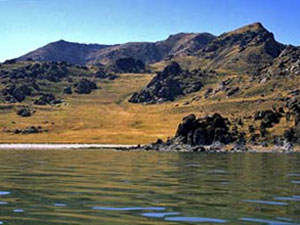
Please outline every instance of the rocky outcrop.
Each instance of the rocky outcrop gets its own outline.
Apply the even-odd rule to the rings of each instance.
[[[295,122],[295,126],[287,130],[286,130],[284,135],[286,139],[290,142],[300,145],[300,121],[298,117],[298,121],[296,118]]]
[[[256,113],[255,112],[254,119],[257,120],[261,120],[261,127],[268,128],[274,127],[273,126],[274,124],[278,124],[279,123],[282,116],[282,114],[276,111],[270,110],[266,110],[264,111],[260,111]]]
[[[290,142],[300,145],[300,102],[296,101],[289,102],[288,106],[290,107],[291,113],[292,114],[294,115],[294,126],[285,131],[284,135],[286,139]]]
[[[194,92],[199,91],[203,87],[203,83],[207,77],[211,75],[211,72],[208,72],[200,70],[195,70],[191,72],[183,70],[178,63],[173,62],[166,67],[162,72],[158,72],[156,76],[152,80],[144,89],[137,93],[134,93],[128,102],[135,103],[147,103],[149,104],[160,103],[168,101],[173,101],[176,97],[188,94]]]
[[[276,77],[283,76],[288,76],[292,75],[296,76],[300,76],[300,47],[296,47],[290,45],[286,47],[274,61],[271,66],[262,71],[261,75],[264,76]]]
[[[56,98],[54,94],[50,93],[41,93],[39,98],[33,102],[35,103],[33,104],[40,105],[54,105],[62,103],[62,100]]]
[[[20,67],[11,71],[7,74],[12,80],[29,79],[38,79],[43,80],[41,79],[47,80],[53,82],[58,82],[60,81],[68,75],[68,64],[61,62],[44,62],[42,63],[33,63],[28,65],[24,67]]]
[[[239,134],[238,132],[230,132],[230,123],[228,119],[224,118],[219,114],[215,112],[215,114],[201,118],[197,118],[193,113],[185,117],[184,117],[178,128],[174,137],[170,138],[166,141],[159,139],[155,143],[141,147],[145,150],[168,151],[179,151],[190,152],[213,151],[226,151],[223,147],[228,144],[235,143],[234,150],[245,150],[245,142],[243,138],[243,134]]]
[[[25,100],[26,96],[30,96],[32,93],[32,89],[25,85],[18,86],[14,84],[8,86],[2,90],[2,94],[4,95],[6,101],[12,103],[17,102],[21,102]]]
[[[17,115],[21,116],[22,117],[30,117],[32,115],[32,111],[28,108],[22,108],[17,111]]]
[[[111,66],[111,70],[116,73],[144,73],[146,72],[146,68],[144,62],[141,60],[137,60],[131,57],[127,57],[129,58],[123,58],[117,59],[113,65]]]
[[[46,132],[47,132],[49,131],[44,129],[40,126],[29,126],[31,127],[27,127],[23,129],[6,130],[3,131],[7,133],[20,134],[24,134],[22,135],[31,134],[36,134]]]
[[[75,87],[75,92],[79,94],[89,94],[94,90],[98,88],[95,82],[89,80],[85,78],[84,78],[79,81],[79,82],[74,85]]]
[[[114,80],[118,78],[118,75],[114,74],[104,70],[103,68],[99,68],[97,72],[94,74],[95,78],[101,79]]]
[[[179,126],[177,130],[176,134],[173,141],[191,145],[210,145],[216,142],[219,142],[225,144],[231,143],[234,139],[233,135],[229,131],[227,124],[228,120],[224,119],[221,115],[216,113],[214,115],[202,118],[197,119],[195,115],[192,114],[184,118],[182,122]]]
[[[73,93],[72,91],[72,87],[66,87],[63,92],[65,93],[63,94],[68,94],[69,95]]]

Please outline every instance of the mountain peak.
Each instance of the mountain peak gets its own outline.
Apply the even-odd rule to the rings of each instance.
[[[237,29],[231,32],[228,33],[233,34],[237,34],[249,32],[261,32],[266,31],[268,32],[266,28],[261,24],[263,23],[257,22],[250,24]]]

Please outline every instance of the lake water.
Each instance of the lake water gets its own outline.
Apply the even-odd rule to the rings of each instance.
[[[98,225],[102,224],[111,225],[134,225],[157,224],[161,225],[180,224],[260,224],[282,225],[300,224],[300,154],[228,154],[132,152],[119,152],[95,150],[0,150],[0,224],[27,225],[68,225]]]

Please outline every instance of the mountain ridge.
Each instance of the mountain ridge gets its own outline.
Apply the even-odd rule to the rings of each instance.
[[[171,55],[177,55],[177,53],[184,55],[188,54],[190,50],[194,51],[198,50],[216,37],[214,35],[207,33],[179,33],[177,34],[171,35],[165,40],[154,42],[130,42],[122,44],[109,45],[93,44],[85,44],[70,42],[63,40],[52,42],[44,46],[17,58],[17,61],[24,61],[28,59],[35,61],[65,61],[69,63],[82,65],[89,64],[87,65],[107,64],[112,62],[119,58],[126,57],[133,57],[142,60],[147,64],[161,61],[162,60]]]
[[[64,40],[53,42],[17,58],[17,61],[24,61],[28,59],[35,61],[64,61],[72,64],[81,65],[105,65],[110,64],[121,58],[131,57],[142,61],[147,64],[151,64],[178,57],[195,56],[198,60],[198,67],[204,67],[210,69],[239,69],[243,72],[258,73],[258,70],[262,70],[265,65],[270,65],[275,58],[282,52],[286,45],[282,44],[275,39],[274,34],[268,31],[259,21],[222,34],[218,36],[208,33],[187,33],[183,32],[167,36],[165,40],[153,42],[130,42],[122,44],[109,45],[93,44],[85,44],[69,42]]]

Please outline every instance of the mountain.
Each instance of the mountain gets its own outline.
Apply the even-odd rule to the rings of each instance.
[[[275,40],[274,35],[264,28],[261,23],[254,23],[230,32],[222,34],[207,45],[194,54],[202,61],[202,65],[211,69],[221,69],[232,70],[237,72],[257,74],[262,68],[270,65],[274,59],[278,56],[285,47],[284,45],[279,43]]]
[[[174,35],[170,35],[166,40],[157,42],[156,45],[163,59],[169,56],[185,56],[194,52],[195,52],[205,46],[213,40],[215,39],[215,36],[211,34],[207,33],[179,33]]]
[[[150,64],[179,57],[183,59],[188,56],[196,57],[197,61],[196,63],[197,67],[204,67],[208,69],[221,69],[232,70],[236,72],[257,74],[266,67],[271,65],[273,61],[283,50],[285,46],[275,40],[274,35],[270,32],[260,23],[254,23],[216,37],[208,33],[179,33],[174,35],[170,35],[166,40],[155,42],[133,42],[115,45],[81,44],[62,41],[54,42],[18,58],[19,61],[23,61],[29,58],[35,61],[64,61],[72,64],[87,65],[93,65],[110,64],[121,58],[131,57],[142,61],[147,64]]]
[[[54,42],[22,56],[17,59],[19,61],[23,61],[29,59],[36,61],[64,61],[69,63],[82,65],[87,64],[93,65],[102,64],[108,64],[120,58],[131,57],[141,60],[147,64],[160,61],[171,55],[185,55],[200,49],[215,38],[213,35],[206,33],[201,34],[191,33],[180,33],[175,35],[172,35],[166,40],[153,43],[149,42],[134,42],[123,44],[115,45],[81,44],[68,42],[61,40],[57,42]]]
[[[93,53],[106,48],[111,47],[107,45],[89,44],[83,44],[73,43],[62,40],[54,42],[47,45],[29,53],[22,56],[17,59],[20,61],[24,61],[28,59],[32,59],[34,61],[54,61],[52,62],[64,61],[73,64],[84,64],[88,63],[88,59]]]

